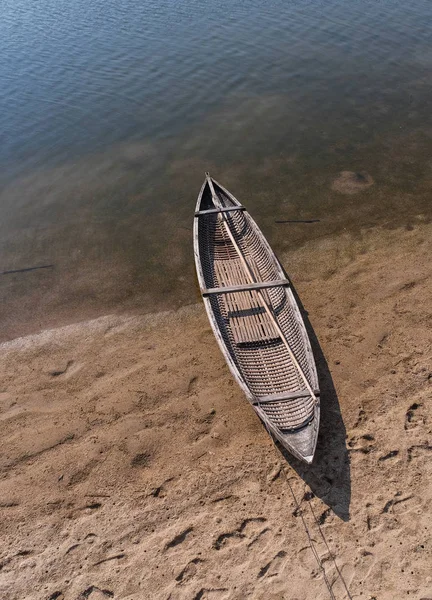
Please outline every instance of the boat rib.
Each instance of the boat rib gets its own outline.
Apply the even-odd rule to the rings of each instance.
[[[194,233],[194,247],[198,277],[209,319],[222,351],[234,376],[269,431],[294,455],[307,462],[311,462],[315,450],[319,421],[319,393],[317,375],[309,340],[297,305],[283,270],[258,227],[248,213],[232,195],[212,178],[207,177],[199,196],[195,214]]]

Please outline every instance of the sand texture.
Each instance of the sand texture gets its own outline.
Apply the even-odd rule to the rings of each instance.
[[[305,523],[336,599],[348,597],[333,561],[332,554],[353,598],[383,600],[432,598],[432,491],[431,338],[432,226],[419,223],[408,230],[373,231],[321,240],[281,257],[309,316],[322,391],[322,422],[315,463],[308,468],[285,454],[273,443],[232,378],[215,341],[201,304],[157,315],[106,317],[14,340],[0,346],[0,413],[2,438],[0,494],[1,531],[0,566],[0,598],[7,600],[102,600],[106,598],[172,600],[310,600],[330,598],[323,572],[315,560],[304,527]],[[296,507],[289,483],[299,503]]]

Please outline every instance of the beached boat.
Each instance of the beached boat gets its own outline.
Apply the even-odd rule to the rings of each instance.
[[[267,429],[288,451],[301,460],[311,464],[315,450],[319,426],[320,410],[317,372],[310,343],[300,311],[285,273],[259,228],[246,210],[231,193],[207,174],[198,198],[194,222],[194,250],[197,273],[205,307],[216,338],[232,373]]]

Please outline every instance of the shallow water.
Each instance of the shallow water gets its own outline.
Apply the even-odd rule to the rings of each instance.
[[[204,171],[208,170],[249,208],[279,254],[317,237],[379,225],[411,227],[430,216],[432,125],[431,27],[432,6],[428,0],[411,3],[384,0],[274,1],[264,4],[255,0],[208,1],[80,0],[3,0],[0,24],[0,152],[1,272],[45,265],[49,268],[0,275],[3,339],[56,324],[116,311],[155,311],[198,300],[191,246],[192,214]],[[367,174],[375,183],[353,194],[345,193],[332,184],[342,171]],[[275,220],[310,220],[318,222],[276,224]]]

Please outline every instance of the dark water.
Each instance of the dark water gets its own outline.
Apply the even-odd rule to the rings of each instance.
[[[197,300],[191,246],[191,223],[194,203],[206,169],[246,203],[278,253],[317,237],[377,225],[411,225],[420,217],[429,220],[432,176],[432,3],[428,0],[413,2],[374,0],[281,1],[135,0],[3,0],[0,9],[0,272],[53,264],[47,269],[0,274],[2,337],[6,338],[52,325],[115,311],[154,311]],[[375,184],[353,196],[332,189],[332,182],[341,171],[368,172]],[[274,222],[281,219],[320,219],[319,223],[279,225]]]

